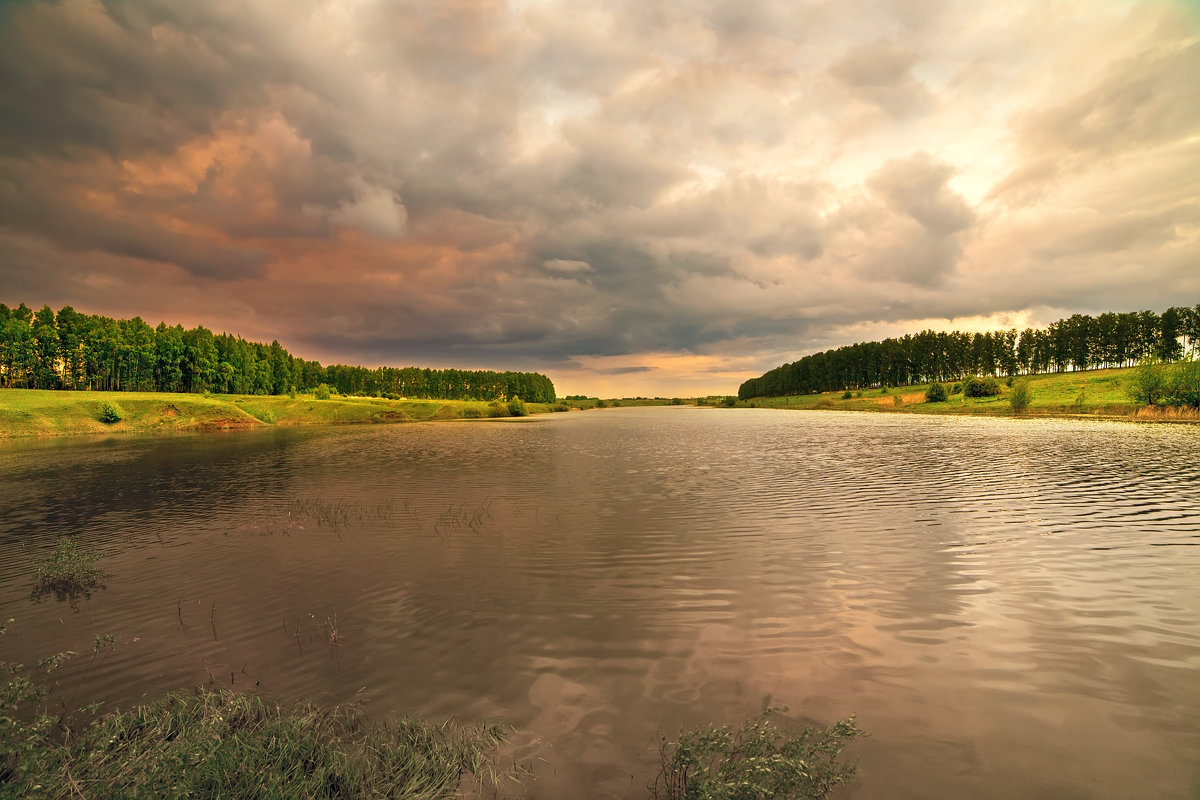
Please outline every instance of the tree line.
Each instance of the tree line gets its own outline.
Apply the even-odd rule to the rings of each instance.
[[[1096,316],[1077,314],[1040,329],[1004,330],[978,333],[931,331],[855,344],[809,355],[742,383],[738,398],[777,396],[955,380],[971,376],[1008,376],[1135,365],[1151,359],[1163,362],[1175,361],[1200,349],[1200,303],[1194,307],[1173,307],[1160,314],[1150,311],[1107,313]]]
[[[268,345],[225,333],[215,334],[202,326],[190,329],[162,322],[153,327],[139,317],[119,320],[103,316],[82,314],[67,305],[55,313],[48,305],[35,312],[22,303],[14,309],[0,303],[0,388],[126,391],[209,392],[224,394],[282,394],[326,384],[343,394],[452,399],[503,400],[519,397],[528,402],[555,402],[555,387],[547,376],[536,373],[471,370],[330,365],[294,357],[275,340]]]

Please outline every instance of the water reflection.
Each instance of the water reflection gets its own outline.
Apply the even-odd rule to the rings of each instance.
[[[87,647],[96,632],[115,632],[126,641],[88,680],[87,694],[116,703],[194,683],[260,687],[282,700],[308,695],[338,703],[365,696],[379,713],[395,710],[507,721],[519,729],[514,757],[543,760],[533,796],[645,797],[658,733],[686,724],[739,721],[770,703],[787,703],[799,717],[827,721],[855,712],[872,736],[858,747],[862,770],[853,797],[1189,796],[1199,780],[1200,555],[1199,438],[1193,429],[1044,421],[950,420],[738,410],[618,409],[508,423],[419,425],[318,431],[294,430],[76,444],[12,445],[0,450],[1,614],[19,619],[3,644],[29,663],[50,650]],[[104,551],[110,588],[74,613],[52,604],[26,604],[29,560],[67,531]]]

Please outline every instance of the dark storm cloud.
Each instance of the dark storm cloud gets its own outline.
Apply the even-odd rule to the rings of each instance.
[[[96,312],[174,319],[283,342],[298,354],[330,360],[562,369],[571,378],[680,380],[763,369],[834,337],[927,323],[930,318],[978,317],[1087,303],[1159,307],[1194,285],[1197,148],[1197,45],[1182,31],[1176,6],[1137,6],[1125,16],[1070,4],[1045,18],[1036,3],[998,10],[990,27],[961,7],[939,2],[741,3],[408,2],[66,0],[0,5],[0,281],[12,302],[63,302]],[[1087,71],[1062,71],[1069,54],[1088,52]],[[1158,278],[1124,291],[1133,269]]]

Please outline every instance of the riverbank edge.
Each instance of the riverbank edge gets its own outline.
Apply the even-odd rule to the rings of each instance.
[[[1200,424],[1200,411],[1191,409],[1144,407],[1125,413],[1107,413],[1100,408],[1094,411],[1058,410],[1041,409],[1018,413],[998,411],[981,411],[956,409],[936,410],[908,406],[894,409],[844,408],[820,406],[776,406],[756,405],[752,400],[738,406],[748,408],[768,408],[780,410],[819,412],[828,411],[844,411],[867,414],[899,414],[931,416],[1029,420],[1038,419],[1055,419],[1166,424]]]
[[[270,396],[256,395],[210,395],[181,393],[73,391],[22,389],[1,389],[0,394],[0,440],[124,434],[173,434],[316,425],[352,425],[461,420],[486,420],[513,416],[506,403],[497,405],[484,401],[436,400],[333,396],[328,399],[318,399],[312,394]],[[568,410],[565,406],[543,403],[524,403],[524,410],[529,415]]]
[[[1130,402],[1128,388],[1137,368],[1094,370],[1022,376],[1030,393],[1029,406],[1021,411],[1014,411],[1011,401],[1012,389],[1004,379],[999,381],[1000,394],[992,397],[968,398],[960,392],[950,394],[946,401],[927,402],[926,393],[931,383],[847,392],[828,392],[819,394],[748,398],[737,402],[737,407],[795,410],[829,410],[1024,419],[1085,419],[1090,420],[1159,423],[1200,423],[1200,409],[1172,406],[1151,406]],[[949,389],[953,388],[953,382],[943,384]]]

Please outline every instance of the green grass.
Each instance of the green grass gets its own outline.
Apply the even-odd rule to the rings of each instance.
[[[26,724],[9,717],[2,733],[5,754],[0,763],[0,797],[118,799],[148,798],[233,798],[283,800],[293,798],[406,798],[428,800],[457,797],[465,775],[485,786],[497,786],[508,777],[495,768],[491,756],[504,737],[498,727],[439,724],[408,718],[389,723],[368,720],[356,706],[321,709],[308,703],[283,708],[256,695],[199,690],[191,693],[176,693],[126,711],[106,714],[69,736],[44,716]]]
[[[270,396],[132,392],[83,392],[17,389],[1,389],[0,394],[0,438],[133,432],[144,433],[252,428],[271,425],[362,424],[457,419],[487,416],[488,403],[481,401],[439,400],[391,400],[378,398],[334,396],[322,401],[309,394]],[[525,403],[530,414],[547,413],[553,406],[541,403]],[[118,406],[121,419],[105,422],[102,418],[111,419],[107,406]]]
[[[1134,369],[1103,369],[1077,372],[1024,376],[1029,390],[1029,405],[1019,416],[1080,416],[1108,418],[1164,419],[1187,419],[1189,414],[1160,409],[1145,409],[1130,400],[1126,387],[1133,375]],[[1014,411],[1010,399],[1012,391],[1001,379],[999,396],[973,398],[965,397],[962,392],[951,394],[946,402],[927,402],[925,396],[930,383],[891,388],[883,395],[876,389],[854,392],[852,398],[844,399],[841,391],[810,395],[751,399],[738,402],[740,407],[843,410],[952,415],[1014,416]],[[894,402],[897,396],[902,404]]]

